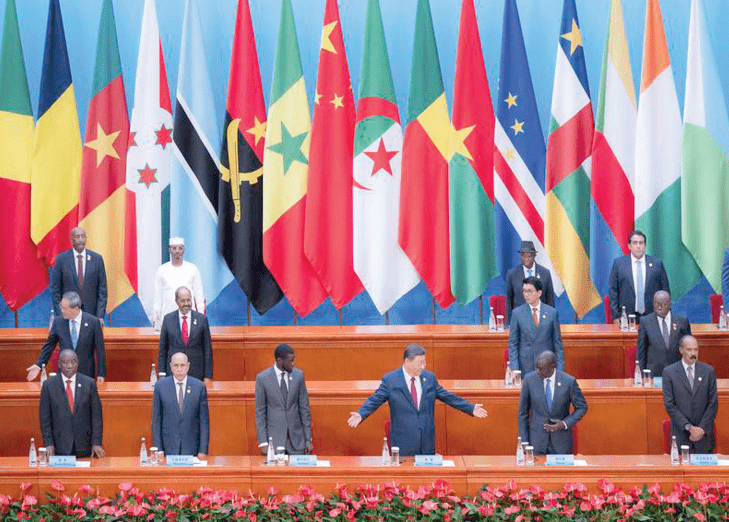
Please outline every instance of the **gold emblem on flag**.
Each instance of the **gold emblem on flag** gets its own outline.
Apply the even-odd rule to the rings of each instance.
[[[230,188],[234,206],[234,222],[239,224],[241,217],[240,185],[243,181],[247,181],[251,185],[256,184],[263,173],[262,167],[252,172],[246,173],[241,173],[239,169],[238,144],[238,127],[241,120],[239,117],[230,122],[227,128],[226,135],[228,155],[228,169],[221,163],[219,166],[222,181],[230,183]]]

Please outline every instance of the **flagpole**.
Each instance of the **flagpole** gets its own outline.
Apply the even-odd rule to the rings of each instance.
[[[480,324],[483,325],[483,297],[481,294],[479,297],[480,321]]]
[[[14,310],[14,314],[15,328],[18,328],[18,314],[17,309],[15,312]]]
[[[250,306],[251,308],[250,300],[248,300],[247,305],[247,322],[248,326],[251,326],[251,315]]]

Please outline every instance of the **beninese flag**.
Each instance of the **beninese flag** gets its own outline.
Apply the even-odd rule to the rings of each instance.
[[[454,301],[450,283],[448,186],[449,133],[450,124],[433,27],[429,0],[418,0],[415,29],[408,110],[408,121],[404,137],[400,202],[399,243],[414,265],[433,296],[443,309]]]
[[[0,164],[0,233],[5,240],[7,247],[0,258],[0,293],[10,309],[14,312],[43,291],[48,284],[48,273],[43,263],[36,255],[37,250],[31,239],[30,230],[31,160],[33,142],[34,123],[18,25],[15,0],[8,0],[6,4],[0,60],[0,156],[3,160]]]
[[[321,43],[315,105],[311,132],[304,243],[304,251],[335,306],[340,309],[364,289],[353,267],[352,177],[353,173],[352,159],[355,119],[355,109],[338,8],[336,0],[326,0]]]
[[[453,295],[462,306],[483,294],[490,279],[497,275],[495,250],[493,156],[495,119],[492,107],[488,80],[485,69],[473,0],[463,0],[462,4],[457,55],[456,61],[450,145],[451,154],[448,175],[450,246],[450,270]]]
[[[128,150],[127,154],[126,187],[129,195],[127,212],[133,214],[136,226],[126,227],[126,251],[134,263],[127,267],[127,273],[150,322],[154,322],[154,290],[156,269],[163,263],[169,260],[168,246],[170,222],[169,214],[170,202],[170,167],[173,120],[171,104],[154,0],[145,0],[140,37]]]
[[[682,232],[683,242],[689,250],[716,293],[722,294],[721,280],[723,252],[729,245],[729,199],[727,195],[727,185],[729,181],[729,120],[719,73],[711,42],[705,11],[701,0],[693,0],[691,5],[682,145]]]
[[[257,312],[262,315],[282,299],[283,294],[265,264],[263,258],[262,221],[263,209],[263,157],[266,127],[266,116],[256,48],[248,0],[239,0],[238,4],[229,79],[227,103],[221,153],[221,179],[219,183],[218,210],[218,247],[228,266]]]
[[[304,254],[304,225],[306,204],[310,122],[304,79],[292,9],[290,0],[283,0],[282,4],[265,141],[263,176],[263,250],[265,263],[295,310],[301,316],[305,316],[326,299],[327,294],[310,263]]]
[[[561,26],[558,41],[551,110],[551,125],[547,144],[545,186],[546,194],[545,247],[554,267],[563,283],[569,299],[576,313],[581,317],[601,303],[601,299],[590,277],[590,230],[589,225],[590,161],[593,133],[593,116],[580,27],[574,0],[564,0]]]
[[[91,240],[91,247],[105,258],[108,287],[108,312],[112,310],[132,295],[134,291],[125,272],[125,262],[136,265],[136,258],[127,259],[125,255],[125,228],[135,228],[134,214],[126,214],[127,189],[125,185],[127,148],[129,137],[129,124],[124,86],[119,55],[112,0],[105,0],[102,7],[91,101],[89,103],[85,138],[84,142],[79,205],[79,225],[83,227]]]
[[[608,295],[610,273],[613,260],[619,256],[628,254],[628,236],[634,227],[634,204],[635,132],[637,113],[635,90],[620,0],[612,0],[610,10],[602,68],[602,72],[592,149],[591,201],[590,208],[590,263],[591,277],[601,295]]]
[[[682,123],[671,64],[665,38],[658,0],[647,0],[641,84],[636,135],[636,155],[635,226],[647,235],[646,253],[661,258],[668,275],[672,298],[677,300],[697,284],[702,275],[689,251],[684,246],[681,239],[681,145]]]
[[[38,249],[38,256],[44,260],[46,265],[53,266],[57,255],[67,249],[71,230],[78,222],[79,184],[81,168],[81,142],[78,119],[59,0],[50,0],[39,100],[38,117],[34,139],[31,172],[31,236]]]

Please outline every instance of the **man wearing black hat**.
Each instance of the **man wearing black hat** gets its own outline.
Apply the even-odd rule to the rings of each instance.
[[[554,308],[554,294],[551,275],[548,269],[536,263],[535,258],[537,252],[532,241],[522,241],[519,252],[521,256],[521,264],[509,270],[506,276],[506,324],[510,324],[511,312],[513,309],[525,303],[522,293],[524,278],[532,276],[536,277],[542,282],[542,290],[541,301]]]

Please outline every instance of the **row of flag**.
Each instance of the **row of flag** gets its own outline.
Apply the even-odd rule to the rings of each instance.
[[[675,298],[692,288],[703,273],[715,289],[720,289],[721,251],[728,246],[726,186],[729,123],[701,0],[692,0],[685,109],[682,124],[658,0],[648,0],[640,97],[636,103],[620,0],[611,1],[600,89],[595,121],[575,0],[565,0],[558,42],[548,139],[545,147],[515,0],[505,0],[501,60],[496,111],[492,108],[473,0],[462,1],[452,110],[447,107],[429,1],[418,0],[407,119],[402,131],[378,0],[368,0],[358,101],[355,107],[337,2],[326,0],[313,119],[310,115],[291,1],[282,0],[269,108],[266,113],[248,0],[238,0],[224,123],[217,120],[196,0],[186,0],[174,116],[168,87],[154,0],[145,0],[132,110],[129,122],[111,0],[103,1],[93,85],[85,136],[81,141],[59,0],[50,3],[37,122],[34,126],[14,0],[7,0],[0,67],[0,197],[3,203],[0,225],[14,246],[0,255],[0,293],[14,311],[47,287],[47,268],[67,245],[71,227],[84,226],[94,247],[106,259],[109,284],[109,311],[135,293],[151,318],[155,271],[165,259],[168,236],[186,237],[186,258],[199,266],[208,303],[235,277],[260,315],[286,296],[297,313],[304,317],[328,297],[340,309],[365,289],[381,314],[422,280],[441,307],[468,303],[482,294],[491,279],[516,264],[519,241],[531,239],[542,253],[539,261],[552,271],[556,294],[565,293],[580,317],[599,304],[607,291],[610,262],[627,251],[627,235],[636,226],[648,234],[648,252],[664,258]]]

